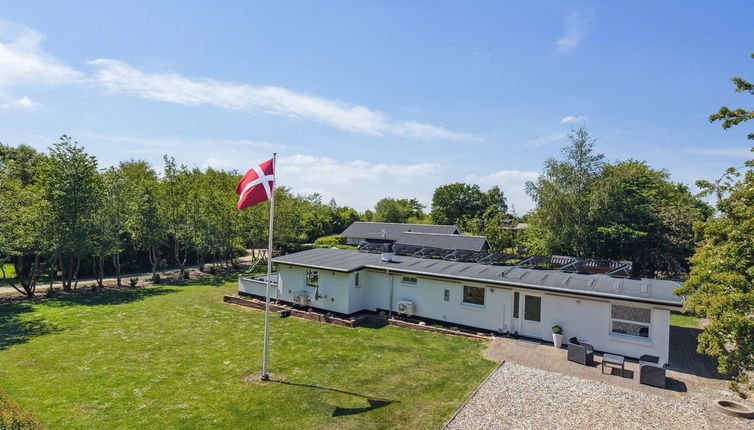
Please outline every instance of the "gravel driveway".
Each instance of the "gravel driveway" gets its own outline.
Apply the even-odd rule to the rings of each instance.
[[[689,399],[678,399],[662,397],[604,383],[506,363],[497,369],[448,425],[446,429],[566,429],[579,428],[610,429],[696,429],[729,428],[729,424],[750,425],[750,422],[731,423],[723,416],[715,417],[716,423],[712,426],[703,407]]]

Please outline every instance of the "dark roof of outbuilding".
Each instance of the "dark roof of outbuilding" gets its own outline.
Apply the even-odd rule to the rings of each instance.
[[[395,241],[405,232],[437,233],[442,234],[459,234],[457,227],[452,225],[409,224],[405,223],[362,222],[356,222],[353,223],[342,232],[340,236],[355,238],[380,239],[385,239]]]
[[[413,232],[405,232],[396,240],[396,244],[436,248],[451,250],[483,251],[488,249],[489,247],[486,237],[482,236],[472,236],[456,234],[423,233]]]
[[[680,307],[683,299],[672,292],[682,283],[676,281],[641,278],[622,278],[599,274],[585,274],[510,266],[502,266],[402,256],[394,256],[392,262],[382,262],[379,254],[364,253],[352,250],[318,248],[273,258],[276,264],[287,264],[324,270],[350,272],[363,269],[388,270],[392,272],[419,275],[463,281],[471,281],[597,297],[610,298]]]

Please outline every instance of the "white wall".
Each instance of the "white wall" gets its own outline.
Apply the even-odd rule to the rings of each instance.
[[[507,313],[511,307],[507,304],[510,300],[510,290],[478,283],[464,283],[450,282],[436,279],[419,277],[415,286],[403,283],[401,274],[394,274],[393,312],[397,307],[398,301],[405,300],[414,302],[414,311],[417,316],[494,331],[506,331]],[[463,285],[467,285],[485,288],[485,305],[481,306],[466,304],[462,303]],[[450,294],[448,302],[444,301],[444,292],[447,288]]]
[[[346,314],[350,313],[349,308],[349,282],[352,274],[319,270],[319,295],[321,296],[318,300],[314,300],[316,287],[306,286],[306,268],[294,266],[278,265],[279,274],[277,290],[270,296],[288,302],[293,302],[293,294],[304,292],[312,299],[310,307]],[[265,285],[239,279],[239,291],[260,296],[265,296]]]
[[[652,306],[633,302],[591,300],[583,298],[568,297],[550,294],[544,294],[542,308],[542,326],[541,339],[551,338],[551,326],[560,325],[564,331],[564,343],[574,336],[594,346],[596,350],[637,358],[644,354],[659,356],[662,364],[668,360],[669,336],[669,318],[670,312],[666,309],[653,308]],[[614,334],[610,333],[610,312],[612,303],[651,309],[651,321],[649,339],[644,339],[626,335]]]
[[[400,273],[390,274],[374,270],[361,270],[359,286],[355,285],[355,273],[344,273],[319,270],[320,295],[326,296],[312,302],[311,307],[352,315],[363,310],[391,309],[395,312],[399,300],[413,301],[416,316],[493,331],[517,331],[524,334],[512,319],[513,291],[520,291],[523,303],[523,294],[528,292],[542,297],[541,322],[534,332],[525,334],[548,341],[552,338],[551,329],[552,325],[560,325],[564,330],[564,341],[574,336],[593,345],[598,350],[635,358],[645,354],[659,356],[662,364],[668,360],[670,310],[636,303],[612,300],[592,299],[469,282],[465,283],[418,277],[416,285],[404,284]],[[646,339],[610,333],[610,303],[651,309],[650,338]],[[315,288],[306,286],[305,281],[306,268],[279,265],[279,287],[270,295],[291,303],[293,294],[304,291],[313,299]],[[485,288],[485,306],[477,306],[462,303],[463,285]],[[264,296],[264,284],[239,280],[239,291]],[[444,289],[450,291],[449,302],[444,300]],[[391,277],[393,287],[392,308],[390,304],[390,293]]]

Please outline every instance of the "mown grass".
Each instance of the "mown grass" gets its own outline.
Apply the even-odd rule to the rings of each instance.
[[[701,328],[701,322],[699,318],[679,312],[672,311],[670,317],[670,324],[674,326],[684,327],[691,328]]]
[[[241,428],[290,429],[439,428],[496,364],[482,358],[483,343],[475,340],[390,327],[350,329],[295,319],[272,318],[270,367],[272,382],[259,382],[256,377],[261,365],[263,313],[222,303],[222,295],[235,292],[234,282],[206,282],[187,286],[163,285],[142,289],[0,306],[0,383],[20,407],[37,415],[49,428]]]
[[[14,266],[11,264],[6,263],[2,265],[2,269],[4,270],[5,274],[5,278],[3,278],[3,274],[4,273],[0,272],[0,286],[6,286],[7,284],[6,278],[7,279],[11,279],[15,278],[16,275]]]
[[[7,264],[3,264],[3,269],[7,278],[15,278],[16,275],[14,266],[15,265],[6,263]],[[2,273],[0,271],[0,278],[2,277]]]

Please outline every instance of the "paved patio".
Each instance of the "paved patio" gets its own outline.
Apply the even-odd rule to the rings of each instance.
[[[621,369],[614,367],[602,373],[602,353],[596,352],[593,366],[584,366],[567,360],[567,352],[565,344],[562,349],[557,349],[550,343],[525,339],[497,338],[491,341],[485,353],[486,358],[500,362],[508,362],[572,376],[600,381],[614,385],[661,395],[677,397],[686,393],[710,392],[714,395],[717,390],[727,390],[728,380],[717,372],[717,363],[713,358],[696,353],[698,329],[676,327],[672,325],[669,365],[667,372],[667,384],[665,389],[639,384],[637,360],[625,359],[625,374],[621,376]]]
[[[484,399],[502,396],[492,403],[513,402],[520,397],[530,397],[554,407],[567,396],[570,385],[558,388],[561,384],[548,375],[561,375],[562,381],[572,381],[571,385],[580,387],[583,393],[591,393],[598,397],[608,392],[645,394],[645,398],[620,394],[611,396],[618,398],[617,403],[611,407],[622,409],[625,413],[633,408],[640,408],[642,413],[650,414],[652,399],[663,399],[678,403],[679,413],[687,406],[698,412],[698,416],[703,417],[704,425],[693,425],[685,424],[685,428],[751,428],[752,421],[725,416],[713,407],[712,400],[724,397],[740,400],[727,389],[728,379],[718,373],[716,360],[707,356],[702,356],[696,353],[698,329],[671,326],[671,340],[666,389],[639,384],[638,360],[626,359],[625,372],[622,376],[620,368],[606,368],[602,374],[602,354],[596,351],[593,365],[585,366],[568,361],[566,347],[556,348],[550,343],[527,339],[497,338],[491,340],[485,352],[486,358],[506,364],[497,370],[492,378],[483,384],[481,389],[459,413],[466,416],[455,421],[472,423],[469,427],[456,422],[449,428],[519,428],[513,421],[523,424],[537,419],[536,415],[548,411],[530,411],[533,415],[522,417],[496,417],[494,421],[514,419],[505,425],[476,426],[492,415],[502,413]],[[528,368],[540,373],[533,377],[540,380],[528,388],[519,383],[511,387],[509,378],[499,379],[508,372],[521,373],[518,369]],[[617,418],[606,421],[590,418],[590,424],[598,427],[607,426],[618,428],[639,428],[627,421],[615,427],[621,421]],[[663,425],[656,422],[649,427],[660,428],[678,428],[670,423]],[[547,378],[551,378],[550,391],[540,388]],[[613,409],[603,408],[598,415],[603,417]],[[569,428],[556,424],[547,428]],[[474,408],[475,403],[486,406]],[[591,403],[586,410],[595,409]],[[660,400],[654,400],[655,404],[661,404]]]

